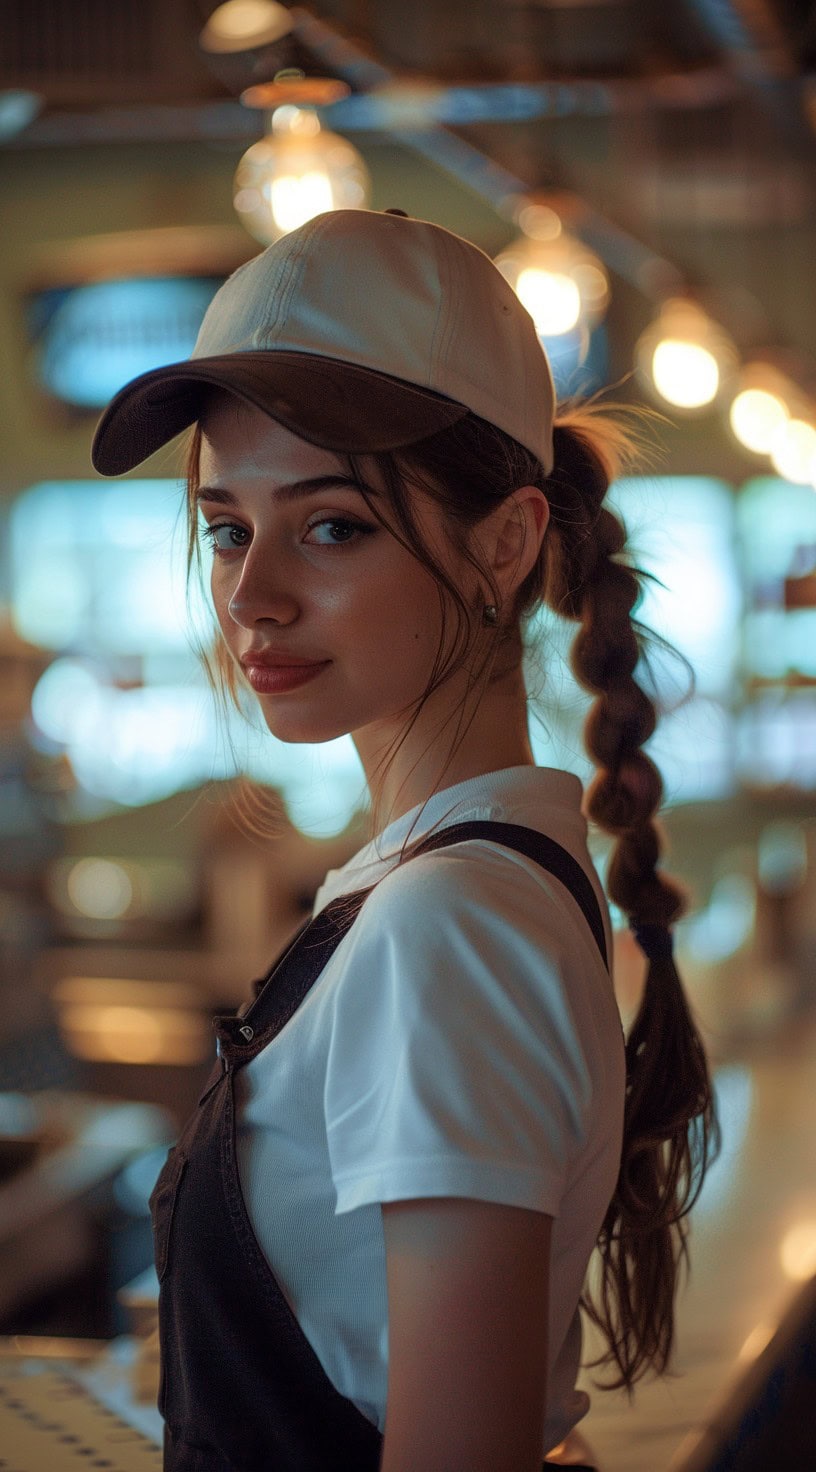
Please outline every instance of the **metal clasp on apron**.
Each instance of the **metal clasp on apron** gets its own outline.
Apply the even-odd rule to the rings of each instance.
[[[223,1056],[222,1042],[239,1050],[255,1039],[255,1030],[253,1026],[242,1019],[240,1015],[230,1015],[228,1016],[214,1016],[213,1021],[213,1027],[217,1035],[216,1051],[219,1056]]]

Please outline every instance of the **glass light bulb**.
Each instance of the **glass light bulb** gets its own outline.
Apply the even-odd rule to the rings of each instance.
[[[224,36],[244,38],[251,35],[268,22],[271,8],[266,0],[231,0],[231,4],[224,4],[215,18],[217,30]]]
[[[770,452],[772,463],[780,475],[794,483],[805,484],[816,480],[816,427],[800,419],[792,418],[783,425],[774,438]]]
[[[266,41],[276,34],[284,34],[292,25],[286,8],[272,0],[226,0],[210,16],[205,29],[205,35],[222,48],[225,44],[231,50],[235,44],[242,43],[250,46],[260,38]]]
[[[272,217],[283,233],[293,230],[318,214],[331,210],[333,205],[331,185],[327,175],[323,171],[312,170],[300,176],[286,175],[271,179],[269,186],[269,198]]]
[[[517,222],[523,233],[530,238],[542,241],[549,241],[557,239],[562,233],[562,222],[556,211],[548,206],[531,204],[521,209]]]
[[[716,358],[702,345],[666,337],[656,346],[652,360],[652,376],[658,392],[670,403],[683,407],[701,407],[713,401],[719,388],[720,374]]]
[[[301,131],[302,113],[298,112],[296,129],[268,134],[250,147],[240,160],[235,175],[233,200],[236,212],[249,233],[264,244],[270,244],[318,214],[341,208],[366,208],[372,184],[361,154],[345,139],[323,128],[312,136]]]
[[[735,436],[747,449],[762,454],[769,453],[776,438],[790,416],[787,407],[778,396],[764,389],[744,389],[734,397],[729,413],[730,423]]]
[[[569,332],[579,320],[581,309],[581,296],[577,283],[568,275],[528,267],[520,272],[516,285],[516,292],[522,304],[533,318],[538,334],[547,337],[557,336]]]

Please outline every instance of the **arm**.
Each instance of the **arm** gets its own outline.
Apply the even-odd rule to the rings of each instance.
[[[540,1472],[548,1345],[547,1334],[552,1216],[524,1208],[464,1198],[424,1198],[382,1204],[387,1268],[389,1355],[386,1422],[380,1472]]]

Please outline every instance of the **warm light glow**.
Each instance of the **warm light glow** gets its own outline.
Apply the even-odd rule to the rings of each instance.
[[[69,872],[66,885],[68,896],[76,910],[83,915],[96,919],[116,919],[125,914],[131,905],[133,898],[133,889],[130,879],[122,866],[109,860],[97,858],[80,859]]]
[[[495,258],[494,263],[532,317],[540,337],[548,341],[574,333],[576,328],[587,331],[600,323],[605,315],[610,297],[609,280],[602,261],[580,240],[565,230],[556,211],[547,206],[530,204],[520,210],[516,219],[523,233]]]
[[[517,216],[517,224],[524,234],[536,240],[549,241],[557,239],[562,233],[562,222],[556,211],[548,206],[536,204],[528,204],[521,209]]]
[[[739,366],[739,355],[732,339],[691,297],[673,297],[664,302],[657,317],[637,341],[636,354],[639,372],[657,398],[677,408],[693,412],[706,408],[716,400]]]
[[[111,1006],[99,1009],[92,1017],[95,1030],[100,1040],[104,1040],[109,1056],[123,1062],[157,1062],[162,1052],[162,1033],[169,1021],[168,1014],[154,1015],[140,1008],[119,1006]]]
[[[66,977],[55,985],[52,992],[66,1045],[74,1056],[96,1062],[135,1065],[192,1065],[204,1060],[212,1050],[210,1020],[201,1009],[201,1000],[196,988],[181,983],[140,981],[107,977]]]
[[[775,1326],[765,1322],[761,1322],[751,1331],[738,1352],[737,1357],[738,1361],[742,1363],[751,1362],[758,1358],[773,1336]]]
[[[589,262],[578,262],[571,271],[572,278],[578,286],[582,302],[586,305],[601,304],[606,305],[609,295],[609,285],[607,276],[599,267]]]
[[[816,1274],[816,1219],[799,1223],[788,1232],[781,1243],[779,1256],[782,1267],[787,1277],[795,1281],[804,1281]]]
[[[277,7],[266,0],[228,0],[210,17],[210,22],[216,32],[225,37],[249,38],[262,27],[266,26]]]
[[[60,1016],[60,1025],[67,1044],[74,1056],[93,1061],[134,1065],[191,1064],[201,1061],[211,1049],[211,1041],[205,1019],[200,1014],[159,1007],[154,1013],[141,1007],[118,1005],[72,1005],[64,1008]]]
[[[303,137],[313,137],[322,131],[319,117],[314,111],[291,104],[282,104],[273,111],[271,119],[271,131],[273,135],[292,134]]]
[[[234,179],[233,204],[247,231],[264,244],[270,244],[317,215],[338,208],[366,208],[371,190],[371,178],[359,152],[345,139],[320,127],[317,114],[288,104],[275,110],[272,117],[272,131],[249,148],[240,161]]]
[[[268,200],[272,217],[284,233],[295,229],[318,214],[331,210],[333,203],[331,184],[325,172],[313,170],[300,176],[286,175],[271,179],[262,191],[265,201]]]
[[[790,416],[788,408],[778,396],[769,390],[755,388],[742,390],[733,400],[729,413],[731,427],[738,441],[749,450],[762,454],[769,454],[774,441]]]
[[[546,337],[556,336],[569,332],[579,320],[581,309],[581,295],[577,284],[571,277],[558,273],[550,273],[533,267],[521,271],[516,284],[516,291],[520,300],[532,317],[539,335]]]
[[[293,28],[292,19],[286,7],[271,0],[226,0],[210,16],[201,34],[201,45],[207,51],[234,51],[272,42],[289,33]]]
[[[713,401],[719,389],[720,373],[716,358],[703,345],[669,338],[662,341],[655,348],[652,359],[652,373],[655,386],[660,394],[670,403],[682,407],[701,407]]]
[[[113,1004],[150,1011],[168,1009],[194,1010],[200,1001],[201,994],[198,988],[188,983],[164,981],[148,981],[135,979],[103,976],[94,977],[80,976],[66,976],[54,984],[51,994],[58,1005],[96,1008]]]
[[[816,427],[802,419],[792,418],[782,424],[774,437],[770,452],[773,467],[786,479],[797,484],[816,483]]]

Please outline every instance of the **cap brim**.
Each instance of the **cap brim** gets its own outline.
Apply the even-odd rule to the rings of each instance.
[[[466,406],[434,392],[367,368],[317,355],[275,350],[257,350],[185,361],[149,371],[128,383],[113,398],[96,427],[91,452],[92,465],[104,476],[120,475],[140,464],[200,417],[203,387],[214,384],[257,407],[308,441],[327,449],[361,452],[393,449],[410,444],[460,420],[469,412]]]

